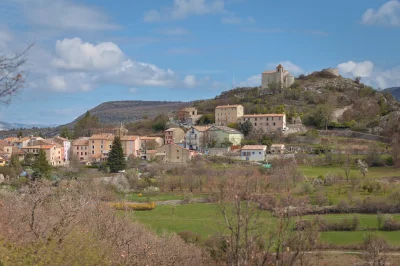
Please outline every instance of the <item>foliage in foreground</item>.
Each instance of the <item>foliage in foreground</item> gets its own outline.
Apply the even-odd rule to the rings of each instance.
[[[143,211],[152,210],[156,208],[156,206],[155,202],[143,203],[139,203],[121,202],[116,202],[114,203],[110,203],[110,206],[116,210],[133,211]]]

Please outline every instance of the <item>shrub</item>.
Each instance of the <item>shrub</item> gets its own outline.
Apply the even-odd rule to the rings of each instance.
[[[161,190],[157,187],[154,186],[150,186],[148,187],[143,190],[143,194],[146,196],[150,196],[158,194],[158,192]]]
[[[182,231],[177,233],[179,237],[180,237],[187,243],[197,243],[201,242],[201,235],[198,234],[190,231]]]
[[[156,208],[156,206],[155,202],[143,203],[138,203],[120,202],[116,202],[114,203],[110,203],[110,206],[115,209],[117,210],[134,211],[143,211],[152,210]]]
[[[390,215],[385,215],[384,220],[384,221],[383,225],[381,229],[385,231],[396,231],[400,230],[400,223],[395,221],[393,217]]]
[[[359,219],[357,216],[353,216],[353,218],[351,219],[343,219],[342,221],[333,223],[327,223],[325,220],[321,219],[318,220],[318,226],[320,231],[355,231],[358,229],[359,225]]]

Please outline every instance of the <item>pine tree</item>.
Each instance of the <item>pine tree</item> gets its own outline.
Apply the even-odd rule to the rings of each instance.
[[[41,177],[50,178],[51,172],[52,167],[51,166],[48,162],[46,158],[46,154],[44,150],[40,149],[39,152],[39,153],[34,163],[32,169],[33,167],[34,172],[33,174],[34,178]]]
[[[113,174],[121,170],[125,169],[126,165],[125,158],[122,146],[121,140],[119,136],[115,136],[111,149],[109,153],[107,164]]]
[[[17,134],[18,139],[19,138],[22,138],[23,137],[23,133],[21,129],[20,129]]]
[[[14,154],[11,158],[10,163],[10,167],[14,169],[17,175],[21,174],[23,170],[22,166],[21,165],[17,156],[15,155]]]
[[[72,139],[72,135],[68,128],[64,126],[61,130],[60,135],[62,137],[68,139]]]

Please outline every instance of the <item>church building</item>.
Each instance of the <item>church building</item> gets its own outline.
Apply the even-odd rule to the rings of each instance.
[[[270,84],[277,84],[281,86],[281,88],[286,88],[291,86],[294,82],[294,76],[292,76],[287,70],[286,71],[280,63],[276,68],[276,70],[268,71],[266,71],[262,73],[262,88],[265,89],[269,88]]]

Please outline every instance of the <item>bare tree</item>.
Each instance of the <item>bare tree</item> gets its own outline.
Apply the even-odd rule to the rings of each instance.
[[[350,151],[347,149],[346,148],[344,158],[342,162],[341,163],[342,169],[344,170],[346,178],[347,183],[349,180],[351,168],[352,167],[351,162]]]
[[[365,239],[363,244],[362,246],[364,251],[366,252],[364,256],[365,260],[370,264],[368,265],[379,266],[385,266],[388,259],[388,254],[387,254],[389,247],[388,243],[383,239],[374,235],[368,235]]]
[[[14,55],[5,55],[0,53],[0,102],[4,104],[8,104],[11,99],[11,97],[17,93],[22,89],[25,82],[26,75],[22,68],[26,61],[26,57],[28,50],[34,45],[29,45],[28,48],[21,52]]]

